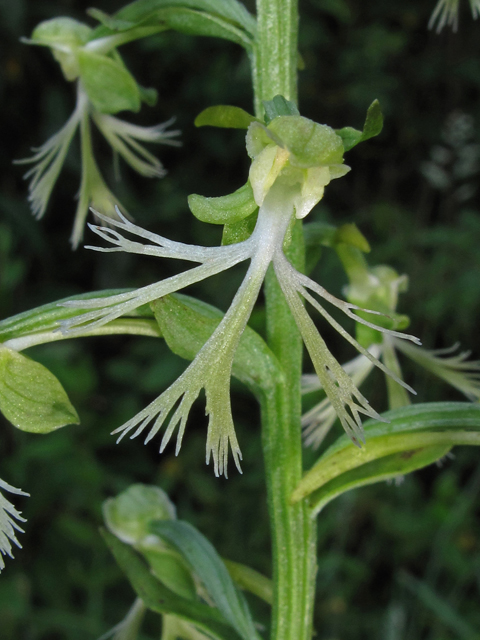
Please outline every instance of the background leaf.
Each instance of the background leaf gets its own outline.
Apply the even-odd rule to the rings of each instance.
[[[79,50],[78,57],[81,79],[90,100],[94,107],[103,114],[114,114],[122,110],[139,111],[141,104],[141,97],[140,90],[134,78],[130,73],[120,62],[105,56],[96,54],[88,51]]]
[[[212,545],[200,532],[187,522],[179,521],[162,521],[153,522],[150,528],[152,532],[163,538],[179,552],[202,582],[217,607],[244,640],[253,640],[259,637],[256,631],[246,603],[241,594],[236,588],[225,565]]]
[[[313,511],[317,513],[333,498],[350,489],[407,473],[432,463],[445,455],[455,444],[480,445],[480,405],[464,403],[429,403],[409,406],[382,414],[388,424],[370,420],[364,424],[366,443],[362,448],[356,448],[346,436],[342,436],[328,449],[305,475],[292,496],[294,502],[309,496]]]
[[[33,433],[48,433],[69,424],[79,424],[79,417],[58,379],[42,365],[19,353],[4,347],[0,347],[0,409],[7,419],[16,427],[21,430]]]
[[[147,566],[132,548],[119,540],[112,533],[102,529],[102,535],[118,563],[127,576],[136,593],[142,600],[146,607],[158,613],[167,614],[173,614],[196,625],[219,640],[238,640],[238,635],[225,623],[218,610],[201,603],[190,600],[177,595],[154,577]]]
[[[208,107],[199,114],[195,120],[195,126],[199,127],[204,126],[210,126],[224,128],[232,128],[247,129],[252,122],[257,121],[255,117],[239,107],[226,105],[217,105]]]

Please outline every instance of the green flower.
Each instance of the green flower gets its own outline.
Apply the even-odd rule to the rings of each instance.
[[[253,159],[249,175],[249,180],[253,190],[255,202],[260,206],[274,182],[278,180],[295,188],[294,203],[296,218],[303,219],[323,197],[325,187],[333,179],[342,177],[351,169],[343,163],[344,148],[341,137],[326,125],[321,125],[301,116],[277,116],[266,126],[258,122],[253,122],[249,127],[246,138],[248,155]]]
[[[64,126],[40,147],[34,150],[34,155],[17,163],[35,165],[25,174],[25,178],[30,178],[29,199],[33,214],[39,219],[44,215],[54,186],[59,176],[74,135],[79,128],[81,141],[82,173],[78,204],[71,241],[73,248],[77,247],[83,237],[83,229],[90,206],[117,220],[116,206],[125,211],[106,185],[97,166],[93,153],[90,123],[91,119],[112,148],[113,152],[120,155],[134,170],[146,177],[164,177],[165,171],[161,162],[139,143],[143,142],[179,145],[178,141],[172,139],[180,132],[166,130],[173,120],[153,127],[142,127],[119,119],[111,114],[124,109],[138,111],[142,99],[150,103],[156,99],[151,90],[142,89],[124,66],[114,47],[121,43],[117,36],[91,40],[93,31],[86,25],[67,18],[59,18],[39,24],[28,43],[49,47],[60,65],[66,80],[77,82],[77,98],[75,110]]]
[[[240,470],[241,451],[236,437],[230,405],[230,379],[235,352],[262,286],[267,271],[271,264],[309,353],[319,380],[343,426],[354,442],[359,445],[363,438],[361,414],[381,419],[330,352],[301,300],[308,302],[351,344],[372,363],[405,387],[414,392],[338,323],[314,295],[340,309],[347,315],[370,330],[417,342],[416,338],[371,323],[364,314],[383,316],[380,311],[366,311],[354,303],[342,301],[328,293],[323,287],[295,269],[283,253],[285,239],[296,217],[304,217],[323,195],[325,184],[350,170],[343,163],[343,140],[329,127],[296,115],[275,117],[267,126],[254,122],[247,131],[247,150],[252,159],[249,184],[231,196],[215,199],[190,198],[192,210],[223,224],[234,218],[238,222],[249,216],[254,225],[253,232],[243,240],[217,247],[203,247],[175,242],[142,229],[119,214],[120,221],[111,220],[111,229],[90,225],[95,233],[114,246],[109,248],[88,247],[100,251],[119,251],[191,261],[199,265],[179,274],[137,290],[107,298],[64,303],[85,312],[62,323],[62,331],[72,335],[107,323],[136,308],[221,272],[243,261],[250,261],[246,275],[224,317],[183,374],[153,402],[113,433],[119,433],[119,439],[128,434],[133,438],[147,430],[146,443],[166,424],[159,452],[164,450],[173,434],[177,430],[177,454],[180,448],[191,406],[203,388],[206,396],[206,412],[209,417],[206,452],[206,462],[213,458],[215,475],[227,473],[228,452],[231,448],[236,467]],[[145,239],[147,243],[139,242],[127,236]]]

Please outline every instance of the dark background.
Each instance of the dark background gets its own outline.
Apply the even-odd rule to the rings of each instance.
[[[378,97],[386,117],[383,135],[349,152],[350,175],[328,187],[326,197],[309,218],[338,224],[354,221],[372,244],[370,264],[389,263],[411,280],[398,310],[411,316],[411,330],[429,347],[447,347],[457,341],[479,358],[478,322],[480,298],[479,126],[480,122],[480,24],[472,22],[467,0],[461,0],[459,34],[446,29],[439,37],[426,29],[433,2],[412,0],[302,0],[300,50],[306,67],[300,74],[300,107],[302,114],[335,127],[362,125],[367,106]],[[60,378],[81,417],[81,424],[44,437],[22,433],[2,421],[1,478],[33,494],[14,501],[29,520],[14,562],[8,559],[0,581],[0,639],[10,640],[94,640],[122,618],[134,596],[98,536],[102,501],[136,481],[162,486],[177,504],[179,516],[198,526],[223,555],[270,573],[269,547],[257,406],[245,389],[233,380],[233,407],[244,460],[244,475],[218,480],[204,464],[205,420],[201,401],[193,413],[179,458],[137,441],[115,444],[110,432],[155,397],[183,370],[185,363],[171,355],[162,342],[150,339],[113,337],[73,341],[30,349],[29,355],[46,365]],[[325,509],[319,520],[319,570],[316,627],[321,640],[447,640],[480,636],[480,547],[478,451],[463,447],[444,463],[407,477],[401,486],[380,485],[352,492]],[[26,202],[27,184],[12,160],[25,157],[63,124],[73,109],[74,95],[48,51],[20,43],[41,20],[64,14],[94,24],[83,14],[89,3],[71,0],[0,0],[0,318],[61,298],[93,289],[145,285],[173,272],[175,265],[124,254],[99,255],[80,248],[73,254],[68,245],[80,177],[78,145],[73,145],[43,221],[34,221]],[[196,130],[191,123],[200,110],[215,103],[233,104],[252,110],[248,63],[240,47],[223,41],[166,34],[121,48],[125,61],[141,84],[158,88],[159,103],[125,119],[150,125],[176,116],[184,148],[157,148],[170,174],[160,182],[141,179],[123,165],[121,183],[114,183],[111,154],[103,141],[96,139],[96,158],[109,184],[141,226],[185,242],[217,244],[221,230],[194,221],[186,205],[187,194],[223,195],[245,183],[248,167],[242,131]],[[241,276],[241,269],[192,288],[189,292],[226,310]],[[421,401],[462,398],[459,394],[404,363],[407,380],[417,389]],[[324,252],[314,277],[337,295],[346,279],[334,255]],[[376,372],[364,392],[378,410],[387,408],[383,377]],[[328,327],[319,326],[340,361],[353,354]],[[159,637],[155,616],[147,620],[144,638]],[[110,13],[119,8],[119,3],[103,0],[97,6]],[[258,620],[267,620],[267,610],[252,601]],[[252,320],[261,329],[261,307]],[[458,128],[467,125],[463,139]]]

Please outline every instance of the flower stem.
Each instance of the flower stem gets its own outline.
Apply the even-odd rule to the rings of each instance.
[[[290,505],[290,497],[302,475],[301,404],[300,385],[303,347],[300,335],[271,266],[267,274],[265,288],[268,344],[280,361],[286,379],[278,382],[266,395],[262,403],[262,436],[266,474],[268,502],[272,536],[274,595],[271,640],[310,640],[312,633],[313,601],[316,566],[316,540],[315,523],[311,518],[305,503]],[[297,97],[297,49],[298,15],[297,0],[257,0],[257,14],[258,34],[253,63],[253,72],[256,116],[263,117],[262,100],[271,100],[277,93],[294,102]],[[297,269],[304,271],[304,250],[301,223],[296,222],[287,256]]]
[[[257,37],[253,63],[253,79],[256,115],[260,118],[263,114],[262,100],[270,100],[276,95],[281,94],[288,100],[297,101],[297,65],[298,13],[297,0],[257,0]]]

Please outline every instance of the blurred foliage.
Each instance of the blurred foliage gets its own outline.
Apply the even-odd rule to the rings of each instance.
[[[412,330],[429,347],[445,347],[458,340],[480,357],[477,326],[480,309],[480,237],[479,170],[480,84],[479,29],[461,3],[460,33],[431,34],[426,28],[433,1],[302,0],[300,97],[302,114],[335,127],[361,127],[367,106],[378,97],[386,116],[382,136],[349,152],[347,161],[353,172],[333,185],[309,219],[337,224],[354,221],[372,244],[369,264],[386,263],[410,277],[410,289],[398,308],[412,317]],[[146,404],[185,367],[159,340],[111,337],[36,347],[28,352],[58,376],[80,414],[81,424],[44,437],[21,433],[2,422],[1,477],[33,495],[14,500],[28,520],[15,561],[9,561],[0,581],[0,640],[94,640],[121,619],[134,598],[98,536],[102,501],[134,482],[158,483],[176,503],[180,517],[198,526],[224,556],[270,573],[269,549],[257,406],[242,386],[234,382],[233,407],[245,463],[243,476],[217,480],[204,464],[205,420],[201,403],[191,419],[180,456],[175,459],[171,447],[160,458],[155,446],[126,441],[116,446],[108,433]],[[479,475],[476,450],[458,449],[454,460],[408,477],[401,486],[375,486],[350,493],[326,508],[319,519],[319,586],[316,622],[321,640],[455,640],[471,628],[480,634],[480,566]],[[79,182],[78,147],[69,157],[44,219],[38,224],[29,213],[21,167],[11,165],[59,128],[74,107],[74,96],[48,51],[35,50],[18,42],[42,20],[64,14],[84,21],[88,4],[80,0],[0,0],[0,109],[0,316],[7,316],[65,296],[94,289],[143,285],[174,272],[176,266],[125,254],[71,253],[68,242]],[[185,242],[218,243],[221,229],[201,224],[189,214],[185,201],[190,192],[211,196],[227,194],[245,183],[248,165],[242,132],[193,128],[193,119],[205,107],[223,102],[252,110],[248,63],[241,49],[228,42],[164,34],[121,48],[128,66],[143,85],[159,89],[158,106],[144,109],[131,120],[147,126],[175,116],[183,138],[183,149],[159,148],[159,156],[170,172],[162,181],[146,181],[122,166],[120,182],[114,186],[112,158],[101,144],[97,151],[101,168],[121,200],[142,226]],[[188,291],[225,310],[238,284],[239,272],[233,270],[230,278],[222,275]],[[334,253],[324,252],[314,276],[332,292],[339,294],[346,281]],[[421,400],[460,399],[454,392],[407,368],[407,381],[417,389]],[[365,392],[377,409],[385,409],[385,390],[373,379]],[[327,327],[323,334],[342,361],[352,354]],[[452,124],[466,118],[472,127],[462,144],[451,136]],[[144,638],[159,637],[155,618],[148,618]],[[99,8],[113,13],[120,5],[112,0],[101,0]],[[255,616],[264,623],[269,611],[254,602]],[[470,170],[459,171],[458,159],[470,158]],[[448,619],[443,602],[456,614]],[[253,320],[261,328],[261,310]]]

